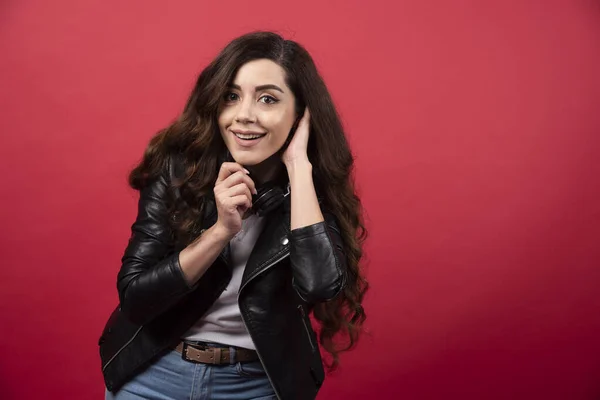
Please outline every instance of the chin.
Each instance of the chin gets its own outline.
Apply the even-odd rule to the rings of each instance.
[[[265,158],[263,157],[256,157],[252,155],[246,154],[242,154],[244,155],[236,154],[238,155],[233,155],[234,161],[243,166],[254,166],[259,164],[265,160]]]

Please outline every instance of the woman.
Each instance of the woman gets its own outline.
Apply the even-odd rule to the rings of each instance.
[[[356,341],[365,316],[361,303],[367,286],[358,266],[366,233],[362,223],[360,202],[354,191],[351,175],[353,160],[332,100],[309,54],[300,46],[273,33],[257,32],[233,40],[200,75],[181,117],[152,139],[140,164],[130,173],[130,186],[140,191],[139,210],[117,279],[120,304],[109,320],[99,341],[107,399],[155,398],[160,399],[314,399],[324,379],[323,364],[309,315],[312,311],[320,326],[319,342],[331,357],[330,369],[337,367],[339,351],[349,349]],[[339,335],[349,340],[341,349],[333,341]]]

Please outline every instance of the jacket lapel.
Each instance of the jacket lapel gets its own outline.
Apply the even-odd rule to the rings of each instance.
[[[264,227],[250,255],[245,268],[241,284],[241,288],[250,280],[271,266],[279,260],[288,256],[290,249],[289,240],[290,228],[290,215],[286,210],[287,207],[282,207],[270,213],[266,218]]]

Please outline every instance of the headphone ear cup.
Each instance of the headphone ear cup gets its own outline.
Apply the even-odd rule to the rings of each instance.
[[[253,196],[253,210],[258,216],[263,216],[277,208],[283,203],[285,197],[283,189],[279,186],[272,183],[267,183],[257,189],[257,194]]]

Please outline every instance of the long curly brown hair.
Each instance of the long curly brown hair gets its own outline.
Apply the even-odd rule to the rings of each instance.
[[[368,284],[359,265],[362,255],[362,245],[367,236],[362,217],[362,205],[356,193],[352,174],[354,161],[341,122],[325,84],[308,52],[299,44],[270,32],[254,32],[240,37],[229,43],[221,52],[200,74],[182,113],[173,123],[152,138],[141,161],[130,173],[129,182],[132,188],[140,190],[167,167],[170,158],[176,155],[182,162],[184,170],[179,178],[171,183],[170,192],[178,191],[181,196],[174,197],[170,209],[170,220],[173,226],[174,241],[184,247],[197,237],[205,200],[211,196],[220,166],[226,153],[226,148],[218,129],[217,120],[220,104],[239,68],[247,62],[258,59],[271,59],[286,71],[286,82],[296,98],[296,112],[301,113],[307,105],[311,113],[308,155],[313,167],[314,183],[325,208],[336,216],[342,234],[348,267],[346,284],[343,290],[334,300],[315,305],[312,312],[319,323],[319,342],[332,358],[326,364],[331,371],[339,365],[338,352],[351,349],[356,343],[366,316],[362,303]]]

